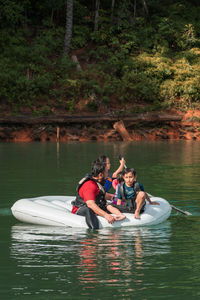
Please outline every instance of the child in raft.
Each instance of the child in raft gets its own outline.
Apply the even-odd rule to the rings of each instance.
[[[104,186],[106,192],[108,193],[111,187],[112,187],[112,183],[114,179],[116,179],[118,174],[122,171],[125,165],[125,159],[122,157],[120,157],[120,164],[117,170],[113,173],[110,170],[110,166],[111,166],[109,157],[105,155],[100,155],[96,160],[96,162],[103,163],[106,165],[106,169],[108,170],[108,176],[105,181]],[[112,194],[110,194],[110,197],[112,197]]]
[[[115,192],[111,200],[112,200],[113,204],[115,204],[116,206],[118,198],[117,196],[118,194],[118,190],[120,186],[120,185],[123,181],[123,173],[122,171],[118,173],[116,178],[112,181],[112,187],[114,188]],[[123,202],[120,204],[123,205]]]
[[[151,205],[160,205],[158,204],[160,203],[151,201],[148,195],[144,190],[144,188],[142,184],[137,181],[137,177],[136,172],[134,168],[127,168],[122,172],[123,182],[122,181],[118,188],[117,195],[117,203],[116,207],[122,212],[132,213],[133,212],[136,219],[140,219],[140,214],[144,212],[145,204],[145,200],[147,200],[150,204]],[[122,204],[123,201],[123,206]]]

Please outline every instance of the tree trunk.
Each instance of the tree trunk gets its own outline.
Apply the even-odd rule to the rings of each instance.
[[[111,7],[111,23],[113,23],[113,16],[114,12],[115,0],[112,0]]]
[[[98,31],[98,27],[99,13],[100,0],[96,0],[95,10],[95,14],[94,27],[94,31]]]
[[[136,14],[136,4],[137,0],[134,0],[134,11],[133,18],[133,22],[135,22]]]
[[[51,13],[51,22],[53,22],[54,14],[54,10],[52,8]]]
[[[145,14],[148,21],[150,21],[150,18],[148,8],[145,0],[142,0],[144,11]]]
[[[123,141],[131,141],[131,138],[128,132],[125,127],[124,122],[121,120],[119,121],[115,123],[114,123],[113,127],[120,135]]]
[[[136,14],[137,0],[133,0],[133,14],[131,14],[130,19],[130,23],[133,24],[135,23]]]
[[[66,29],[64,43],[64,53],[68,55],[70,48],[71,40],[72,36],[73,20],[73,0],[67,0],[66,15]]]
[[[80,71],[78,72],[82,71],[81,65],[80,64],[76,55],[72,55],[71,59],[73,59],[71,60],[77,64],[76,69],[77,67],[77,71]]]

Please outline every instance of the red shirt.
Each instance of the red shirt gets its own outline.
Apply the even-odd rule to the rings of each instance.
[[[99,193],[100,191],[97,185],[94,181],[90,180],[84,183],[79,190],[79,194],[82,199],[83,197],[83,199],[85,203],[89,200],[91,200],[95,201],[96,197]],[[72,212],[73,213],[75,214],[78,209],[78,207],[74,206],[73,205]]]

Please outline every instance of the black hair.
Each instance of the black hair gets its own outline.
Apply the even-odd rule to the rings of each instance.
[[[119,172],[116,177],[117,178],[117,182],[120,183],[123,181],[123,172]]]
[[[101,162],[94,161],[92,165],[91,174],[93,177],[97,177],[100,173],[104,173],[105,169],[106,169],[106,165],[103,163],[99,163]]]
[[[125,168],[123,171],[123,177],[126,173],[127,174],[131,172],[135,178],[136,174],[136,170],[133,168]]]
[[[106,159],[109,158],[105,155],[101,155],[95,160],[97,163],[101,163],[106,164]]]

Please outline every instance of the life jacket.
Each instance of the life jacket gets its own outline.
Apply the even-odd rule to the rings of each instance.
[[[73,203],[71,204],[79,208],[86,205],[83,198],[79,195],[79,191],[83,184],[88,181],[92,181],[96,183],[99,189],[99,193],[96,197],[95,199],[95,203],[102,209],[105,209],[106,207],[106,200],[105,195],[106,193],[104,187],[96,180],[89,175],[88,175],[80,180],[78,185],[76,189],[76,199],[70,203]]]
[[[124,183],[125,182],[121,183],[119,188],[120,194],[122,198],[124,208],[125,207],[129,207],[130,209],[135,208],[135,200],[137,196],[137,192],[142,190],[141,189],[139,182],[135,181],[132,186],[134,191],[134,196],[131,198],[127,199],[125,193]]]
[[[105,190],[107,193],[110,189],[112,185],[112,178],[108,177],[107,177],[105,181],[104,188],[105,186]]]
[[[108,177],[104,180],[103,185],[105,190],[107,193],[110,189],[112,185],[112,178],[111,177]],[[88,173],[84,176],[86,177],[90,177],[91,178],[92,177],[90,173]]]

